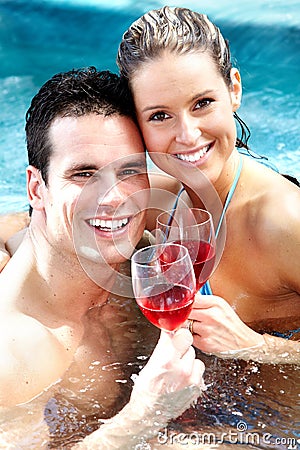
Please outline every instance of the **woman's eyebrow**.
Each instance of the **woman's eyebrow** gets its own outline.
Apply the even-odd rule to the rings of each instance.
[[[146,112],[151,110],[164,109],[168,107],[164,105],[152,105],[154,106],[149,106],[143,109],[142,108],[142,112]]]
[[[162,104],[160,105],[152,105],[148,106],[143,109],[142,108],[142,113],[153,110],[165,109],[168,108],[166,105],[162,105]],[[193,101],[200,97],[203,97],[215,91],[212,89],[208,89],[204,91],[196,94],[190,99]]]
[[[203,97],[202,98],[213,93],[215,91],[212,89],[208,89],[200,93],[195,94],[192,98],[191,100],[193,101],[199,98],[199,97]]]

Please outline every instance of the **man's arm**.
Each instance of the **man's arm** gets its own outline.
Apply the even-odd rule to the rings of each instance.
[[[162,332],[160,339],[149,361],[137,378],[128,404],[114,417],[105,421],[101,427],[86,438],[74,448],[79,449],[98,450],[101,442],[101,449],[106,450],[125,448],[130,449],[156,436],[161,429],[166,426],[168,422],[182,414],[199,396],[204,389],[203,378],[204,364],[199,360],[195,359],[195,354],[192,346],[192,336],[187,330],[181,329],[173,336],[169,334]]]

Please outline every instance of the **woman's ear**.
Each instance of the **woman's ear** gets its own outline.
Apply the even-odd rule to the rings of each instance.
[[[27,191],[28,199],[30,204],[33,209],[42,210],[44,207],[44,198],[43,191],[45,188],[45,183],[41,175],[40,171],[33,166],[29,165],[26,170],[27,184]]]
[[[242,94],[242,90],[241,77],[239,72],[237,68],[232,68],[230,73],[231,79],[231,93],[230,91],[232,102],[233,112],[235,112],[240,107]]]

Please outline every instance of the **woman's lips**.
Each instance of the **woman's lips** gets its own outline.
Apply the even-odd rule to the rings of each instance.
[[[175,156],[180,160],[192,163],[198,162],[199,160],[205,156],[205,155],[210,149],[212,145],[213,144],[208,144],[208,145],[197,150],[193,152],[185,153],[177,153]]]

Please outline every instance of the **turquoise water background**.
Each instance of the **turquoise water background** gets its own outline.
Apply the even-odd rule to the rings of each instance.
[[[25,209],[27,205],[25,186],[25,169],[27,162],[24,128],[24,116],[32,97],[43,83],[56,72],[94,64],[97,68],[117,71],[115,56],[120,38],[130,23],[147,10],[163,6],[165,2],[157,1],[62,0],[0,1],[0,194],[0,213]],[[257,152],[268,156],[282,171],[300,177],[300,151],[299,136],[300,110],[299,106],[300,88],[300,2],[294,0],[280,1],[258,0],[235,2],[228,0],[212,0],[171,1],[174,6],[185,6],[207,14],[221,29],[224,35],[230,42],[232,53],[242,74],[244,93],[240,114],[252,131],[250,146]]]

